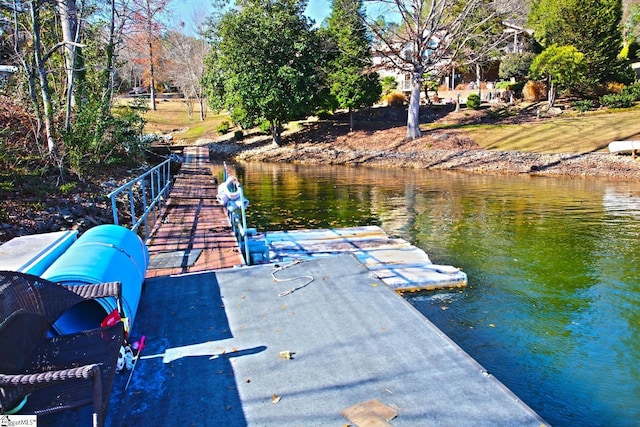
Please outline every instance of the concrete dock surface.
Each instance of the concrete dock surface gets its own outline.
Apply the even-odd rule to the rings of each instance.
[[[147,279],[132,337],[146,336],[146,346],[136,367],[129,388],[123,390],[129,373],[119,374],[115,380],[106,426],[426,426],[540,426],[546,423],[401,297],[374,276],[352,255],[344,254],[290,264],[263,265]],[[90,418],[90,407],[41,420],[41,425],[87,425]]]

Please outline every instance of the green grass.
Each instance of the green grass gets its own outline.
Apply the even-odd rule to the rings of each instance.
[[[640,139],[640,106],[630,109],[583,113],[566,113],[556,117],[538,120],[532,118],[529,122],[518,124],[504,124],[500,125],[482,124],[426,126],[430,128],[455,128],[467,132],[482,148],[505,151],[520,151],[548,153],[576,152],[580,153],[601,151],[606,153],[608,143],[615,140],[630,139]],[[201,138],[215,139],[219,138],[216,128],[221,122],[230,120],[227,114],[214,114],[209,112],[205,121],[200,121],[197,106],[190,119],[186,107],[182,100],[159,100],[157,112],[149,110],[144,116],[147,121],[145,133],[162,133],[173,132],[175,141],[190,144]],[[301,125],[295,121],[287,126],[289,132],[294,131]]]
[[[215,114],[210,111],[207,112],[207,116],[204,121],[200,121],[200,112],[197,103],[194,107],[194,110],[191,117],[189,117],[186,105],[182,100],[162,99],[157,101],[157,111],[149,110],[143,116],[147,122],[144,131],[147,133],[173,133],[174,137],[174,141],[180,141],[187,144],[192,143],[201,138],[217,139],[218,135],[215,128],[222,122],[229,119],[228,114]]]
[[[562,115],[555,118],[540,120],[533,119],[530,123],[507,125],[471,125],[462,127],[482,148],[506,151],[521,151],[549,153],[576,152],[580,153],[601,151],[606,152],[609,142],[616,140],[633,139],[640,139],[640,110],[636,109],[582,114]]]

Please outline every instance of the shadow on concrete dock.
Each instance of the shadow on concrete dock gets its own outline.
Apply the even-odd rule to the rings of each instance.
[[[115,382],[107,422],[108,426],[158,426],[181,425],[216,426],[342,426],[346,425],[439,426],[542,426],[545,422],[397,294],[372,274],[350,254],[279,266],[265,265],[148,280],[141,302],[133,336],[146,335],[147,344],[128,389],[123,390],[128,374],[121,375]],[[392,417],[384,420],[371,407],[372,402]],[[80,425],[81,418],[67,419],[68,425]],[[80,416],[79,411],[66,416]]]

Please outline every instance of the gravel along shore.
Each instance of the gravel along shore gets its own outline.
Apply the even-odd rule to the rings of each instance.
[[[511,151],[498,151],[468,148],[463,143],[452,141],[456,148],[437,148],[431,145],[427,148],[414,149],[404,146],[400,150],[397,146],[386,149],[365,144],[359,148],[353,144],[345,144],[338,141],[326,142],[304,142],[277,146],[263,139],[261,142],[217,142],[209,143],[211,158],[248,161],[283,162],[306,164],[325,164],[382,167],[417,168],[440,170],[451,170],[483,173],[528,174],[559,176],[601,177],[614,179],[631,180],[640,178],[640,158],[635,159],[630,155],[619,155],[607,153],[577,153],[547,154]],[[428,146],[422,142],[422,147]]]

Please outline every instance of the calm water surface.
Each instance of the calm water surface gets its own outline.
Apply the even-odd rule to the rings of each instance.
[[[260,230],[274,230],[371,225],[380,225],[388,234],[404,238],[428,252],[433,262],[458,266],[469,274],[469,286],[463,290],[413,295],[406,299],[550,423],[555,426],[640,426],[640,184],[590,179],[570,179],[520,176],[508,177],[423,171],[333,167],[317,167],[252,163],[235,165],[250,202],[249,223]]]

